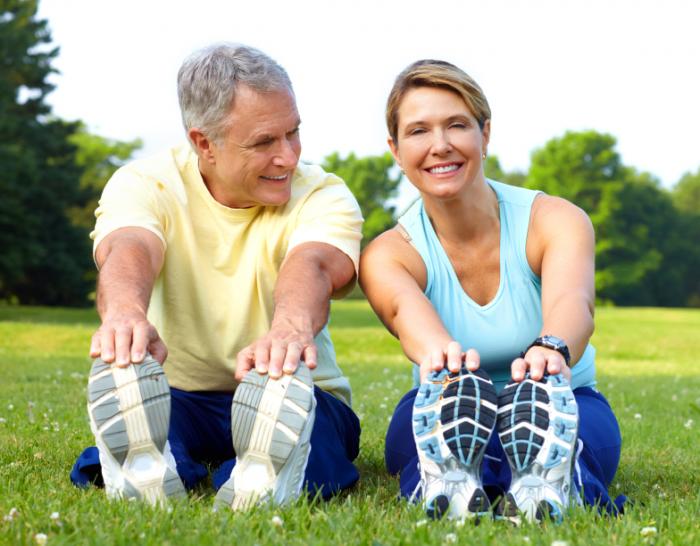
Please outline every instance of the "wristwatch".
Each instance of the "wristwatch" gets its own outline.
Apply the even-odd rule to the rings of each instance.
[[[523,355],[533,346],[539,346],[552,349],[558,352],[564,357],[566,365],[570,367],[570,353],[567,345],[561,338],[551,335],[544,335],[534,340],[527,348],[524,352]]]

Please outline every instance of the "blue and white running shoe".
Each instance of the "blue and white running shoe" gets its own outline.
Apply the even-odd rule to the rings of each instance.
[[[578,499],[576,490],[572,486],[572,476],[575,464],[578,428],[578,410],[575,398],[568,382],[561,374],[545,376],[539,383],[528,377],[520,383],[510,382],[499,395],[498,420],[499,437],[512,471],[512,479],[510,489],[498,508],[496,516],[519,524],[522,516],[531,521],[541,521],[546,519],[561,521],[563,513],[573,499]]]
[[[450,373],[445,369],[439,372],[432,372],[420,387],[413,406],[413,431],[420,463],[421,479],[418,489],[422,490],[423,505],[429,517],[436,518],[464,519],[489,514],[490,503],[482,487],[481,476],[481,465],[486,448],[496,424],[497,404],[497,395],[492,382],[486,373],[480,370],[472,373],[463,367],[459,373]]]

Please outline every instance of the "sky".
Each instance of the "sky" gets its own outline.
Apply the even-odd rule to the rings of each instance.
[[[531,152],[568,130],[592,129],[614,135],[624,163],[655,175],[668,188],[686,172],[700,169],[700,39],[697,28],[700,18],[700,3],[693,0],[442,0],[266,1],[96,0],[40,0],[39,17],[48,20],[54,42],[61,50],[53,65],[61,73],[51,77],[57,88],[47,99],[58,117],[83,120],[91,131],[105,137],[122,140],[143,139],[141,157],[185,141],[176,96],[176,73],[183,59],[195,50],[218,41],[241,42],[261,49],[287,69],[293,83],[302,120],[302,159],[316,163],[331,152],[373,155],[387,152],[384,106],[394,78],[408,64],[421,58],[439,58],[460,66],[480,83],[489,101],[493,116],[489,153],[497,155],[506,170],[527,170]]]

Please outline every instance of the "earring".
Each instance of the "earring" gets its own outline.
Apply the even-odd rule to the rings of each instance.
[[[483,152],[482,155],[482,160],[485,160],[487,156],[485,152]]]

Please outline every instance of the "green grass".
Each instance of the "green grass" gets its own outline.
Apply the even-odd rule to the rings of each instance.
[[[552,544],[556,539],[574,544],[700,544],[697,522],[700,511],[700,373],[698,362],[700,311],[648,309],[600,309],[594,342],[598,350],[599,387],[610,401],[619,418],[624,443],[620,469],[610,491],[613,496],[624,492],[636,502],[622,519],[600,517],[590,510],[577,510],[560,526],[551,525],[514,527],[485,520],[477,527],[469,523],[461,527],[446,521],[426,523],[420,509],[396,500],[398,482],[385,473],[383,461],[384,433],[395,403],[410,386],[410,370],[395,340],[388,335],[363,301],[334,302],[331,328],[341,366],[352,381],[355,407],[363,426],[361,454],[357,462],[362,478],[357,488],[328,502],[299,501],[287,508],[263,507],[247,515],[211,512],[212,492],[204,487],[168,510],[154,509],[139,503],[107,502],[101,490],[78,490],[71,486],[67,475],[78,452],[92,442],[85,410],[85,386],[89,364],[87,352],[90,337],[96,325],[96,315],[90,310],[0,307],[0,544],[33,544],[35,533],[46,533],[49,544],[336,544],[447,544],[454,534],[458,544]],[[643,539],[640,530],[650,525],[659,529],[655,539]],[[2,521],[14,506],[20,513],[11,521]],[[284,519],[281,528],[270,523],[274,514]],[[49,518],[58,511],[60,525]]]

